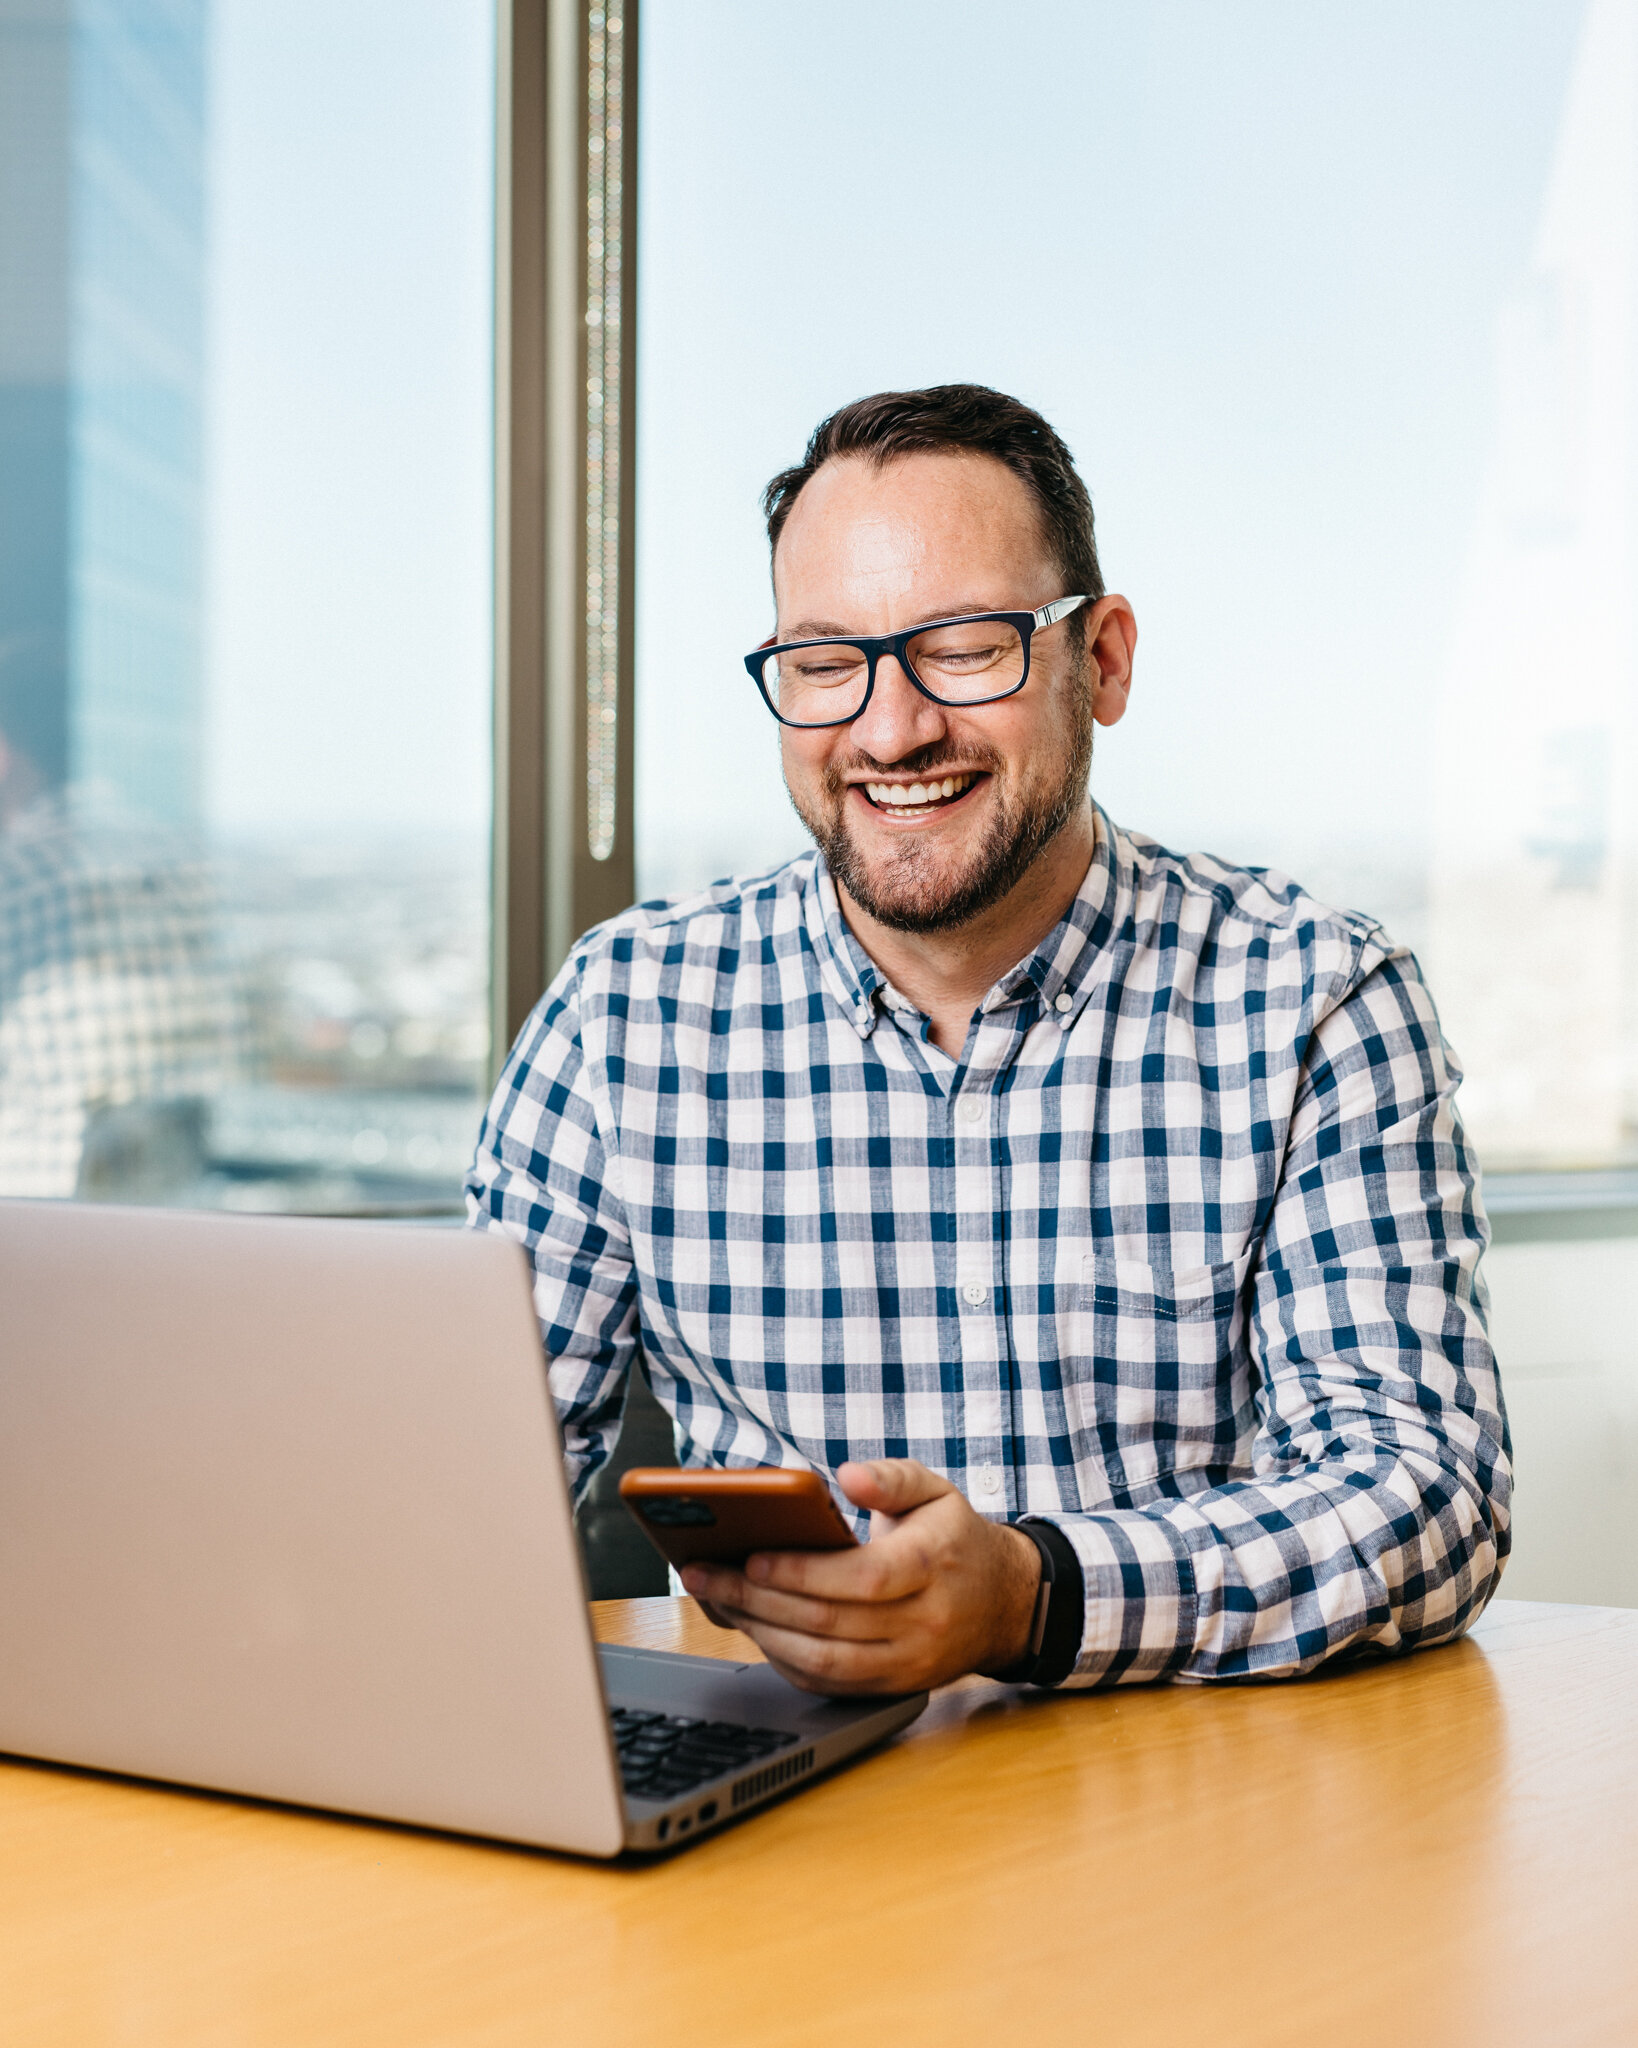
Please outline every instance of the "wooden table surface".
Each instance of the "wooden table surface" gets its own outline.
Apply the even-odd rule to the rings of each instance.
[[[667,1862],[611,1867],[30,1765],[0,1765],[0,2040],[9,2048],[48,2044],[300,2044],[641,2044],[641,2048],[995,2043],[1236,2044],[1609,2044],[1638,2042],[1638,1611],[1498,1602],[1467,1643],[1301,1685],[1034,1697],[973,1680],[939,1693],[921,1721],[887,1749]],[[652,1600],[599,1608],[604,1636],[666,1647],[744,1653],[684,1601]]]

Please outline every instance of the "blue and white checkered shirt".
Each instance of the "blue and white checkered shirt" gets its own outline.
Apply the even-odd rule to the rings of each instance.
[[[1084,1630],[1072,1683],[1294,1674],[1344,1650],[1401,1651],[1458,1635],[1489,1598],[1509,1543],[1510,1452],[1477,1264],[1488,1234],[1453,1102],[1459,1077],[1414,960],[1368,919],[1325,909],[1284,879],[1168,852],[1098,816],[1097,854],[1069,914],[983,1001],[954,1060],[854,940],[818,855],[680,902],[636,908],[587,935],[526,1023],[494,1094],[468,1186],[470,1219],[525,1243],[571,1470],[581,1483],[606,1455],[637,1342],[689,1464],[838,1466],[846,1459],[913,1456],[954,1481],[985,1516],[1052,1520],[1074,1544],[1085,1582]]]

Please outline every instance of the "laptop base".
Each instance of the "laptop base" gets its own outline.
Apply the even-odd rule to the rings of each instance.
[[[653,1713],[694,1723],[701,1729],[739,1729],[782,1738],[776,1745],[763,1740],[741,1761],[732,1759],[730,1739],[720,1735],[724,1768],[675,1792],[625,1792],[626,1848],[651,1851],[678,1847],[881,1742],[914,1720],[926,1705],[927,1694],[888,1698],[825,1699],[796,1691],[765,1663],[731,1661],[605,1644],[599,1646],[605,1689],[617,1726],[622,1712]],[[708,1752],[711,1738],[701,1736],[701,1749]]]

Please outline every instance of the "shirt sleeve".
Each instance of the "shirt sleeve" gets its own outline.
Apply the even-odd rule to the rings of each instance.
[[[465,1189],[469,1225],[503,1232],[528,1248],[534,1267],[533,1289],[572,1489],[577,1499],[609,1453],[619,1426],[623,1391],[637,1346],[637,1287],[627,1227],[615,1184],[615,1163],[604,1147],[581,1037],[576,997],[576,962],[570,961],[525,1024],[502,1072],[483,1123]]]
[[[1317,1025],[1308,1043],[1282,1174],[1248,1283],[1246,1335],[1261,1383],[1250,1476],[1192,1496],[1091,1515],[1054,1515],[1080,1560],[1085,1593],[1080,1650],[1068,1686],[1151,1680],[1269,1678],[1302,1673],[1339,1654],[1393,1654],[1455,1638],[1475,1619],[1494,1590],[1509,1546],[1510,1445],[1477,1264],[1489,1236],[1453,1099],[1461,1074],[1443,1042],[1432,1001],[1409,954],[1381,959]]]

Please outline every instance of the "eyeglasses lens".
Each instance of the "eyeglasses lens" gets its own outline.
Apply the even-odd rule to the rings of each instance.
[[[864,700],[868,683],[868,661],[864,650],[841,643],[825,643],[788,649],[771,654],[763,664],[762,677],[766,696],[780,718],[795,725],[825,725],[844,721],[856,715]]]
[[[926,692],[949,704],[978,703],[1006,695],[1017,688],[1024,674],[1024,644],[1016,628],[1002,621],[980,620],[931,627],[907,643],[907,659]],[[865,652],[855,645],[828,642],[770,653],[762,668],[763,687],[780,718],[795,725],[830,725],[857,716],[866,695],[869,669]]]
[[[1024,673],[1024,644],[1016,628],[1000,620],[975,620],[933,627],[910,642],[907,651],[911,667],[924,687],[941,701],[954,704],[983,701],[1006,694],[1017,687]]]

